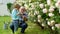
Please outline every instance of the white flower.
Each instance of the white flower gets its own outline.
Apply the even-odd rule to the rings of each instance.
[[[27,7],[27,4],[24,4],[25,7]]]
[[[34,17],[33,13],[32,15],[31,13],[31,17]]]
[[[28,9],[29,8],[27,4],[24,4],[25,8]]]
[[[35,5],[33,4],[30,6],[33,8],[35,8]]]
[[[39,2],[36,2],[36,4],[39,4]]]
[[[60,12],[60,7],[59,9],[59,14]]]
[[[47,0],[47,5],[51,5],[51,0]]]
[[[38,6],[40,6],[40,8],[44,8],[44,4],[42,3]]]
[[[38,15],[39,13],[40,12],[36,11],[35,10],[34,15]]]
[[[56,2],[58,0],[53,0]]]
[[[45,4],[45,8],[47,5],[48,4]]]
[[[31,0],[28,1],[31,2]]]
[[[43,28],[44,26],[46,25],[42,23]]]
[[[30,16],[31,14],[29,11],[28,15]]]
[[[56,27],[52,26],[52,30],[55,30],[55,28]]]
[[[52,21],[48,21],[47,23],[49,26],[53,26],[55,23],[55,21],[53,19]]]
[[[39,19],[38,22],[41,22]]]
[[[43,9],[43,13],[47,13],[47,9],[45,9],[47,8]]]
[[[55,28],[56,26],[59,30],[60,28],[60,24],[55,24]]]
[[[55,8],[54,6],[50,6],[49,11],[49,12],[53,12]]]
[[[33,21],[36,22],[36,20]]]
[[[54,9],[56,7],[51,5],[51,6],[49,7]]]
[[[56,23],[55,22],[53,19],[51,22],[51,26],[52,26]]]
[[[29,10],[32,10],[32,8],[29,8]]]
[[[49,25],[51,25],[49,21],[46,23]]]
[[[47,14],[50,16],[48,17],[53,17],[55,15],[52,13]]]
[[[58,0],[56,4],[55,4],[57,8],[60,8],[60,0]]]
[[[58,3],[55,3],[55,6],[58,7]]]
[[[48,18],[45,19],[48,20]]]
[[[51,23],[55,23],[54,19],[53,21],[52,19]]]
[[[22,1],[22,0],[19,2],[25,3],[27,1]]]
[[[41,18],[41,15],[36,16],[39,18],[37,19]]]
[[[36,13],[33,14],[36,15]]]
[[[51,8],[50,7],[49,12],[53,12],[54,10],[55,9]]]
[[[49,12],[53,12],[55,8],[54,6],[50,6],[49,11]]]

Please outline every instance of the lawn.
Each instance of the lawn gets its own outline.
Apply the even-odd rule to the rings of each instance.
[[[25,34],[50,34],[49,31],[47,29],[43,30],[37,25],[36,24],[29,21],[26,22],[28,23],[28,28],[26,29]],[[3,25],[4,25],[4,20],[5,22],[11,22],[11,18],[7,16],[3,17],[0,16],[0,34],[11,34],[11,29],[8,27],[8,29],[6,29],[5,30],[3,29]],[[18,29],[17,34],[20,34],[20,30],[21,30],[21,28]],[[9,26],[9,25],[8,25]]]

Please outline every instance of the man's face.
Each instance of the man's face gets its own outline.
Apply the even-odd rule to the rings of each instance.
[[[23,8],[19,10],[23,13],[25,12],[25,9]]]

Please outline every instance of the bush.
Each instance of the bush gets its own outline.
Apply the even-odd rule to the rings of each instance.
[[[12,6],[14,4],[11,3],[7,3],[7,7],[11,14]]]

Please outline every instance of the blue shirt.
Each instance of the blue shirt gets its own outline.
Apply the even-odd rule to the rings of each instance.
[[[14,9],[12,11],[11,18],[12,16],[12,20],[18,20],[19,18],[20,17],[16,14],[18,14],[18,10]]]

